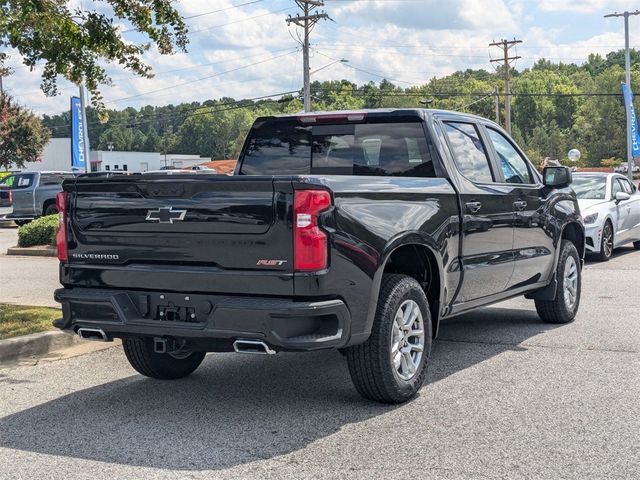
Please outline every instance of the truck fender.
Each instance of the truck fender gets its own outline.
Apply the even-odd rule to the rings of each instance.
[[[436,261],[437,271],[432,273],[438,275],[439,288],[437,294],[438,296],[437,305],[431,305],[433,336],[436,336],[438,329],[440,317],[440,312],[443,304],[444,296],[443,265],[442,258],[433,239],[417,232],[409,232],[391,239],[381,253],[379,263],[373,279],[370,296],[369,306],[365,328],[365,334],[370,334],[376,311],[379,294],[383,275],[390,259],[394,252],[403,247],[414,246],[428,250],[432,259]]]

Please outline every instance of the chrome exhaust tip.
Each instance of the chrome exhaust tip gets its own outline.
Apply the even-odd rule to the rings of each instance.
[[[105,332],[101,329],[91,328],[79,328],[77,331],[78,336],[83,340],[87,340],[96,341],[106,342],[110,341],[108,337]]]
[[[233,346],[235,352],[238,353],[248,354],[267,355],[273,355],[277,353],[277,352],[268,346],[264,341],[260,340],[239,340],[234,341]]]

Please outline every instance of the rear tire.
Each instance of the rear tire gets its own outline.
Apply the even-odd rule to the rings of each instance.
[[[612,255],[614,242],[614,237],[613,226],[610,220],[606,220],[603,230],[601,239],[600,250],[596,257],[600,261],[604,262],[609,261]]]
[[[20,227],[27,224],[31,222],[31,220],[17,220],[13,222],[19,227]]]
[[[365,343],[348,348],[346,354],[351,378],[358,392],[365,398],[382,403],[397,404],[405,402],[414,397],[425,381],[432,340],[432,332],[430,310],[426,296],[421,286],[414,278],[404,275],[384,275],[382,282],[375,316],[370,337]]]
[[[640,241],[635,241],[637,242],[633,242],[633,246],[635,250],[640,250]]]
[[[58,214],[58,209],[55,203],[51,203],[44,208],[43,215],[45,216],[49,215]]]
[[[579,306],[581,294],[581,277],[580,260],[577,249],[573,243],[562,239],[560,256],[556,270],[557,287],[555,297],[552,301],[536,300],[535,303],[536,309],[541,319],[546,323],[559,324],[564,324],[572,322],[575,319]]]
[[[154,352],[153,339],[148,337],[124,338],[122,343],[125,354],[130,364],[136,371],[145,376],[152,378],[165,380],[182,378],[189,375],[199,367],[207,352],[193,352],[185,357],[181,355],[179,359],[168,353],[161,354]]]

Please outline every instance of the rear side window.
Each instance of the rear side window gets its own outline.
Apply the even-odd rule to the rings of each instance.
[[[31,186],[33,182],[33,175],[28,175],[22,174],[16,176],[12,187],[14,189],[25,189],[31,187]]]
[[[57,185],[62,184],[62,183],[64,179],[62,176],[48,175],[42,175],[40,181],[40,185]]]
[[[452,122],[444,122],[444,128],[450,144],[456,165],[461,174],[473,182],[484,183],[494,181],[489,164],[489,159],[484,145],[481,140],[476,126],[470,123]]]
[[[280,126],[256,127],[252,132],[245,152],[240,174],[251,175],[266,175],[309,174],[429,177],[435,177],[435,171],[421,123],[384,123],[300,126],[290,123]]]

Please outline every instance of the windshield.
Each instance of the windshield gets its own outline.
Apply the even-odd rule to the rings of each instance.
[[[574,176],[571,186],[575,192],[578,199],[595,199],[604,200],[606,192],[606,176]]]

